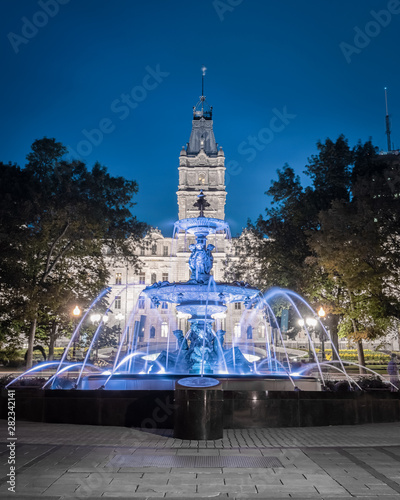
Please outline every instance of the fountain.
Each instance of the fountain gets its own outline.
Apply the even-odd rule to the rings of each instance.
[[[331,404],[338,396],[321,390],[326,389],[327,369],[341,373],[352,391],[361,387],[347,373],[337,353],[337,361],[320,361],[310,332],[303,320],[304,330],[313,362],[298,368],[286,347],[273,304],[274,299],[284,300],[300,320],[304,312],[317,318],[316,314],[305,300],[291,290],[271,289],[264,293],[244,282],[220,283],[215,281],[212,274],[214,246],[206,240],[211,235],[229,235],[229,227],[226,221],[204,216],[204,209],[209,205],[201,191],[195,204],[200,216],[178,220],[175,224],[175,235],[184,232],[195,238],[195,242],[189,245],[189,257],[190,279],[185,282],[158,282],[144,288],[141,294],[151,300],[154,308],[166,303],[174,304],[178,314],[188,317],[189,329],[185,332],[178,328],[173,331],[175,342],[168,339],[167,347],[163,350],[138,347],[140,321],[133,321],[138,313],[137,305],[130,315],[131,322],[125,329],[111,368],[105,370],[91,364],[90,359],[101,331],[103,320],[99,322],[83,362],[67,362],[67,353],[79,337],[81,328],[91,310],[111,289],[106,289],[95,299],[78,324],[60,362],[43,363],[17,377],[7,387],[18,387],[18,383],[30,376],[40,373],[48,377],[42,388],[43,408],[37,418],[48,421],[118,425],[131,425],[146,427],[144,423],[150,421],[154,427],[175,427],[175,436],[184,439],[216,439],[222,436],[223,427],[239,428],[257,426],[330,425],[337,423],[355,423],[365,421],[388,421],[382,416],[366,419],[359,414],[367,403],[358,397],[341,401],[341,410]],[[233,334],[231,345],[225,345],[225,331],[214,327],[217,316],[226,313],[228,304],[245,303],[246,313],[253,318],[262,318],[271,334],[266,336],[264,350],[253,346],[252,355],[246,345],[236,346]],[[390,410],[395,416],[400,410],[399,394],[388,393],[392,399]],[[92,410],[81,415],[82,404],[88,405]],[[329,340],[329,334],[320,321],[319,326]],[[374,403],[373,410],[378,415],[379,401]],[[161,407],[166,415],[156,420]],[[129,325],[134,334],[128,339]],[[113,306],[114,296],[106,312]],[[132,399],[138,403],[132,407]]]
[[[189,315],[190,329],[185,336],[180,329],[173,332],[178,341],[178,350],[173,353],[162,352],[151,368],[162,366],[165,370],[167,357],[175,372],[194,374],[247,373],[252,372],[252,365],[244,356],[239,348],[224,349],[223,345],[225,332],[223,330],[213,331],[212,324],[215,320],[213,316],[225,312],[228,303],[241,302],[247,304],[258,295],[259,290],[244,283],[236,283],[228,284],[215,282],[211,274],[213,263],[212,252],[215,246],[207,243],[207,236],[230,229],[225,221],[204,216],[204,210],[208,205],[202,190],[195,205],[200,210],[200,217],[178,220],[175,226],[178,231],[184,231],[195,236],[195,244],[188,245],[191,252],[189,259],[190,280],[183,283],[156,283],[144,289],[143,293],[151,299],[154,304],[158,305],[161,301],[177,304],[176,308],[179,313]]]

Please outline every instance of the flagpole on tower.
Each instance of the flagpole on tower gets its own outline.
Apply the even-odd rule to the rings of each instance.
[[[202,97],[204,97],[204,78],[207,68],[203,65],[201,69],[202,71]]]

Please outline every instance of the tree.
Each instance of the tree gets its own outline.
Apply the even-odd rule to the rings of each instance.
[[[233,265],[229,275],[236,278],[243,273],[252,274],[252,282],[263,288],[274,286],[291,288],[307,298],[315,306],[323,305],[328,314],[327,319],[331,335],[337,345],[337,333],[351,336],[358,343],[360,364],[363,364],[361,338],[372,338],[383,333],[392,319],[398,317],[400,247],[398,197],[400,193],[400,165],[398,159],[389,163],[379,156],[370,141],[350,149],[347,141],[342,135],[334,142],[328,139],[323,143],[317,143],[318,153],[309,159],[305,172],[313,183],[305,189],[291,167],[287,165],[278,172],[278,179],[273,181],[266,194],[272,197],[271,208],[266,208],[266,217],[259,217],[255,224],[248,223],[247,235],[241,235],[238,241],[241,255]],[[256,266],[249,263],[256,260]]]
[[[36,328],[43,315],[58,316],[68,298],[77,297],[84,291],[84,296],[92,296],[104,286],[108,276],[104,248],[113,254],[124,258],[134,266],[139,265],[134,250],[135,246],[144,235],[147,225],[140,222],[131,213],[133,195],[138,191],[138,183],[119,177],[112,177],[104,166],[96,163],[90,171],[82,161],[63,161],[66,148],[54,139],[44,138],[33,143],[32,150],[27,156],[28,164],[23,168],[9,164],[0,164],[0,175],[8,181],[0,185],[0,277],[2,285],[1,291],[14,317],[25,320],[29,325],[27,367],[31,366]]]

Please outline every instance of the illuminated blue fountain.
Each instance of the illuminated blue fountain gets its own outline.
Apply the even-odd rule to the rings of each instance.
[[[219,219],[204,217],[204,210],[208,205],[202,190],[195,205],[200,211],[200,217],[179,220],[175,225],[176,231],[184,231],[195,236],[196,242],[190,245],[191,254],[189,258],[189,266],[191,273],[190,280],[182,283],[174,283],[164,282],[156,283],[144,289],[143,293],[157,306],[162,302],[177,304],[176,308],[179,313],[189,315],[190,330],[185,334],[180,330],[174,330],[178,345],[178,349],[174,352],[162,351],[149,371],[157,370],[161,367],[166,368],[167,363],[172,366],[175,373],[203,374],[222,373],[248,373],[252,371],[253,364],[248,361],[238,347],[224,349],[224,339],[225,331],[221,330],[214,332],[211,325],[215,320],[213,316],[225,312],[228,304],[236,302],[243,302],[248,305],[258,295],[259,290],[244,283],[239,282],[228,284],[215,282],[211,274],[213,263],[212,252],[215,246],[207,243],[207,236],[222,231],[229,232],[229,227],[225,221]]]

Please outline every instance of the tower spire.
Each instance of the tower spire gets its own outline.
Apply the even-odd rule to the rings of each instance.
[[[206,98],[204,94],[204,84],[205,76],[207,68],[203,65],[201,69],[202,73],[202,84],[201,95],[197,104],[193,109],[193,120],[200,120],[202,117],[206,120],[212,120],[212,107],[207,103]]]
[[[387,93],[387,87],[384,88],[385,92],[385,97],[386,115],[385,119],[386,123],[386,130],[387,140],[388,152],[390,152],[392,148],[391,147],[391,137],[390,122],[388,110]]]

